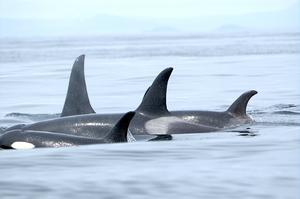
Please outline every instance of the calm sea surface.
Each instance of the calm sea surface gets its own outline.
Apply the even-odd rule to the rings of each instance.
[[[99,37],[37,39],[0,39],[0,127],[6,127],[20,123],[30,123],[54,117],[61,111],[65,97],[71,68],[75,58],[81,54],[86,54],[85,73],[90,100],[97,113],[127,112],[134,109],[138,106],[145,91],[159,72],[167,67],[175,67],[169,82],[168,93],[168,110],[224,110],[244,91],[255,89],[259,93],[249,101],[248,112],[257,122],[253,125],[239,127],[243,129],[250,127],[250,134],[221,132],[197,134],[175,135],[173,141],[149,142],[137,142],[117,144],[95,145],[68,148],[9,151],[0,150],[0,198],[9,198],[163,198],[290,198],[300,198],[300,33],[289,34],[206,35]]]

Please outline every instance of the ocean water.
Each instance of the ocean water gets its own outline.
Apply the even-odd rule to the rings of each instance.
[[[125,36],[114,36],[66,38],[0,39],[0,127],[6,127],[20,123],[30,123],[58,116],[63,106],[71,68],[75,58],[81,54],[86,54],[85,73],[90,100],[97,113],[127,112],[136,108],[139,104],[145,91],[159,72],[167,67],[175,67],[169,82],[167,102],[169,110],[224,110],[243,92],[252,89],[258,90],[258,94],[251,99],[248,106],[248,112],[255,120],[255,124],[242,126],[236,129],[250,128],[248,133],[231,133],[227,132],[175,135],[171,141],[149,142],[136,142],[117,144],[93,145],[67,148],[8,151],[0,150],[0,198],[67,198],[207,198],[300,198],[300,192],[300,37],[299,33],[279,34],[215,35]]]

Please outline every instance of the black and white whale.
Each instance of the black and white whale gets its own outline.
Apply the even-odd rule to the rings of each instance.
[[[135,111],[136,113],[129,127],[130,131],[133,135],[160,135],[186,133],[196,133],[217,131],[229,127],[251,122],[252,120],[246,113],[247,104],[250,98],[257,93],[254,91],[249,91],[240,96],[231,106],[227,111],[222,112],[200,111],[168,111],[166,102],[167,86],[169,78],[172,72],[173,68],[167,68],[160,73],[146,92],[140,105]],[[93,138],[101,138],[110,130],[123,114],[96,114],[89,101],[86,86],[84,75],[84,56],[80,56],[74,63],[70,79],[68,91],[63,110],[61,114],[62,118],[53,119],[22,126],[23,130],[43,131],[54,132]],[[21,128],[20,127],[10,127],[13,128]]]
[[[65,134],[78,136],[95,139],[96,138],[104,138],[108,132],[110,132],[113,127],[117,121],[121,118],[123,114],[94,114],[95,112],[90,104],[86,86],[84,71],[84,60],[85,56],[81,54],[75,61],[73,65],[72,70],[69,81],[69,85],[63,109],[59,118],[45,120],[31,124],[20,124],[7,128],[4,133],[15,130],[19,130],[14,133],[16,133],[19,131],[30,133],[45,132],[49,132],[58,134],[62,133]],[[170,137],[164,137],[161,139],[170,139]],[[157,136],[153,136],[148,139],[155,138]],[[140,109],[142,112],[142,105]],[[139,119],[141,117],[135,117]],[[134,127],[139,129],[140,127]]]
[[[179,118],[185,121],[203,125],[212,126],[218,128],[228,128],[237,126],[243,124],[249,124],[255,121],[246,113],[247,105],[252,96],[256,95],[258,91],[252,90],[249,91],[245,92],[236,99],[233,103],[227,110],[222,112],[210,111],[197,111],[193,110],[177,111],[171,111],[170,114]]]
[[[63,110],[59,118],[42,121],[27,125],[21,124],[9,128],[5,131],[20,129],[23,131],[40,131],[57,133],[61,133],[91,138],[102,138],[112,129],[114,125],[121,117],[124,113],[112,114],[96,114],[89,101],[84,75],[84,55],[77,58],[73,66],[69,82],[68,90]],[[168,128],[164,127],[160,124],[157,124],[165,129],[162,131],[150,130],[146,128],[149,121],[159,118],[165,121],[164,116],[170,115],[169,114],[166,108],[166,94],[168,81],[173,69],[171,68],[167,68],[160,73],[146,92],[140,105],[135,111],[136,113],[129,127],[131,133],[135,135],[155,135],[149,138],[153,138],[158,135],[163,135],[173,133],[181,133],[183,128],[189,129],[187,132],[191,130],[194,132],[203,132],[216,131],[216,128],[195,124],[171,117],[172,121],[171,122],[167,121],[162,125],[168,125]]]
[[[160,73],[146,92],[142,102],[136,111],[138,113],[144,117],[136,115],[131,124],[130,128],[133,134],[172,134],[188,132],[192,133],[197,132],[207,132],[221,130],[219,129],[234,127],[243,124],[252,123],[253,119],[246,113],[247,105],[252,96],[258,93],[254,90],[248,91],[239,96],[227,110],[222,112],[210,111],[187,110],[183,111],[169,111],[167,108],[166,98],[167,92],[167,86],[169,78],[174,68],[167,68]],[[80,76],[81,84],[77,80],[77,84],[83,85],[82,92],[77,93],[77,98],[81,98],[85,102],[89,102],[84,76],[84,63],[82,63],[77,65],[76,73],[71,72]],[[67,99],[71,99],[71,93],[75,92],[72,88],[71,77],[68,91],[69,91],[65,102],[65,107],[67,106],[71,108],[76,106]],[[90,113],[94,113],[95,112],[89,103],[84,106],[86,106]],[[81,114],[81,113],[73,109],[70,110],[75,114]],[[62,115],[66,115],[63,111]],[[109,115],[104,115],[102,116],[106,117]]]
[[[0,148],[5,149],[29,149],[33,148],[54,147],[65,147],[82,145],[95,144],[112,143],[127,142],[127,136],[128,128],[129,124],[135,113],[133,112],[129,112],[125,114],[103,138],[89,138],[80,136],[70,135],[62,133],[58,133],[42,131],[27,130],[21,129],[15,129],[7,132],[0,137]]]

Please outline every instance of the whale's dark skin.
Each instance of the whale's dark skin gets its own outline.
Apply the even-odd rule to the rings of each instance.
[[[213,126],[219,128],[223,128],[245,124],[253,122],[253,120],[248,114],[247,116],[246,109],[247,105],[251,97],[258,93],[254,90],[250,90],[242,94],[227,110],[223,112],[207,111],[170,111],[171,115],[173,115],[182,119],[182,120],[194,123],[201,124],[209,126]]]
[[[216,131],[223,129],[253,122],[253,120],[246,114],[245,109],[250,98],[258,92],[254,91],[248,91],[243,94],[233,103],[228,110],[223,112],[205,111],[176,111],[166,112],[160,109],[161,113],[157,114],[149,112],[150,110],[137,109],[134,117],[129,127],[130,130],[133,135],[139,135],[152,134],[156,135],[161,134],[196,133]],[[103,136],[103,134],[99,134],[99,129],[104,132],[108,132],[116,121],[120,118],[122,114],[88,114],[86,115],[80,115],[61,118],[39,122],[29,125],[23,127],[24,130],[40,130],[54,132],[63,132],[75,135],[80,135],[80,136],[97,138]]]
[[[160,131],[156,129],[150,130],[146,128],[146,123],[154,119],[167,117],[169,118],[170,114],[166,109],[166,104],[165,106],[167,83],[173,68],[167,68],[159,74],[145,94],[141,104],[135,111],[136,113],[129,126],[130,132],[134,135],[145,135],[149,134],[154,135],[169,134],[170,132],[174,133],[181,133],[184,127],[189,129],[189,132],[205,132],[216,131],[217,129],[213,127],[208,127],[183,121],[176,118],[174,123],[168,128],[163,126],[164,130]],[[105,132],[109,132],[116,122],[123,115],[122,113],[110,114],[95,114],[86,114],[69,116],[65,116],[60,118],[49,120],[39,122],[24,126],[21,128],[25,131],[31,130],[38,131],[61,132],[68,134],[94,138],[100,138],[104,136]],[[103,133],[100,133],[99,128],[101,128]],[[160,125],[154,124],[155,127]]]
[[[24,143],[32,145],[34,148],[53,147],[63,147],[83,145],[92,144],[115,143],[120,142],[127,142],[127,133],[129,124],[134,115],[134,112],[129,112],[124,115],[110,131],[110,132],[101,138],[101,139],[70,135],[62,133],[58,133],[42,131],[27,130],[21,129],[16,129],[9,131],[1,136],[0,137],[0,147],[3,149],[14,149],[14,143]]]
[[[254,91],[249,91],[243,94],[232,104],[228,110],[223,112],[201,111],[168,111],[166,103],[167,86],[169,78],[172,72],[173,68],[167,68],[160,73],[146,92],[140,105],[135,111],[136,113],[129,126],[130,131],[134,136],[139,135],[157,135],[172,134],[209,132],[222,130],[223,128],[235,126],[253,121],[246,113],[247,104],[250,98],[258,92]],[[54,132],[93,138],[103,138],[107,132],[109,132],[113,126],[120,118],[124,114],[96,114],[89,102],[86,87],[84,76],[84,56],[81,56],[75,61],[70,79],[69,87],[64,107],[60,118],[39,122],[20,127],[25,131],[43,131]],[[76,100],[69,96],[76,96]],[[74,94],[78,89],[80,92]]]
[[[71,74],[69,80],[69,84],[67,93],[63,109],[61,115],[61,117],[69,116],[74,115],[79,115],[86,114],[95,113],[95,112],[90,103],[87,90],[86,85],[84,70],[84,63],[85,55],[80,55],[75,61],[72,68]]]

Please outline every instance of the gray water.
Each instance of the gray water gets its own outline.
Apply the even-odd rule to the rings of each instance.
[[[81,54],[86,54],[85,73],[90,100],[97,113],[127,112],[134,109],[138,106],[145,91],[159,72],[167,67],[175,67],[168,86],[168,110],[224,110],[244,91],[255,89],[259,93],[249,101],[248,112],[257,122],[252,125],[241,126],[237,129],[251,128],[247,134],[223,132],[196,134],[175,135],[173,141],[149,142],[139,142],[72,147],[68,148],[9,151],[0,150],[0,198],[81,198],[85,197],[96,198],[261,198],[299,198],[300,194],[300,130],[300,33],[284,34],[216,35],[138,36],[63,38],[41,39],[1,39],[0,58],[0,127],[6,127],[20,123],[29,123],[55,117],[60,113],[65,97],[71,67],[75,58]]]

